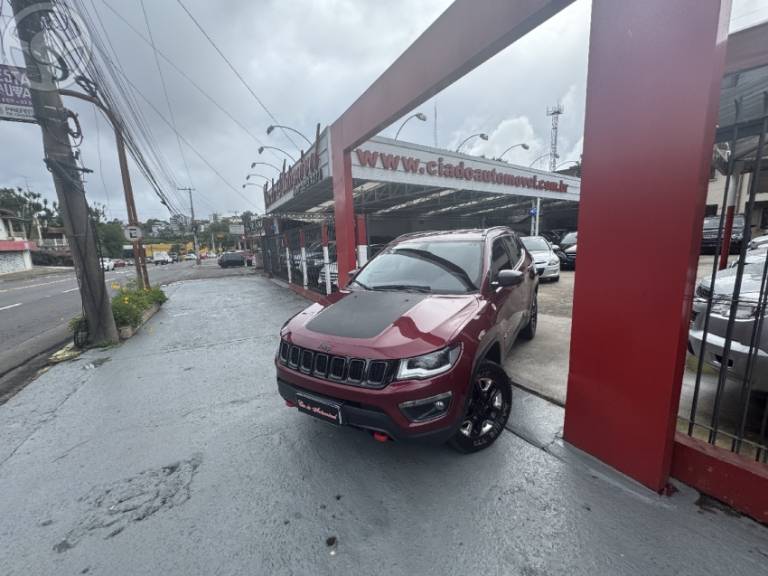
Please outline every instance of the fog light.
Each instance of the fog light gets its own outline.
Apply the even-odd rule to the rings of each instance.
[[[407,401],[399,404],[401,411],[407,419],[413,422],[423,422],[436,419],[445,415],[449,409],[452,393],[446,392],[441,394],[427,398],[417,400]]]

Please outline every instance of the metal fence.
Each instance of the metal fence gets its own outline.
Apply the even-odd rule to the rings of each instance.
[[[734,209],[727,209],[730,188],[734,185],[737,143],[744,144],[739,135],[738,121],[734,125],[732,140],[729,144],[725,188],[717,227],[704,232],[704,245],[715,243],[712,265],[697,283],[693,299],[688,344],[689,355],[683,383],[678,424],[678,430],[709,443],[764,463],[768,461],[768,330],[765,326],[768,321],[768,244],[753,236],[761,224],[756,212],[755,201],[765,163],[763,156],[768,150],[765,139],[768,128],[768,96],[761,133],[750,145],[755,145],[754,155],[746,160],[751,166],[751,178],[743,216],[734,218]],[[738,244],[738,255],[729,257],[728,245],[732,240]]]
[[[300,227],[292,228],[278,235],[263,236],[264,267],[266,272],[287,282],[312,290],[321,294],[327,294],[338,289],[338,280],[334,228],[332,223],[311,223]],[[325,225],[327,232],[327,242],[324,242],[323,231]]]

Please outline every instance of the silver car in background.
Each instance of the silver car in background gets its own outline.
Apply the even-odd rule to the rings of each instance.
[[[739,380],[745,379],[750,353],[750,345],[755,331],[758,327],[761,331],[756,334],[756,346],[751,351],[753,368],[751,380],[752,390],[768,392],[768,319],[768,310],[760,308],[758,301],[765,263],[745,264],[742,283],[735,316],[731,346],[727,364],[728,375]],[[726,333],[734,291],[737,268],[728,268],[717,272],[714,288],[714,293],[710,293],[709,280],[703,280],[698,283],[693,305],[688,347],[690,353],[697,357],[701,354],[704,324],[708,299],[712,298],[712,306],[704,351],[704,361],[718,370],[722,368]]]
[[[555,252],[556,246],[551,245],[543,236],[528,236],[521,239],[525,247],[534,259],[536,269],[541,279],[548,279],[554,282],[558,281],[560,277],[560,260]]]

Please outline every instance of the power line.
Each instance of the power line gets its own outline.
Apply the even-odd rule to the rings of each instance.
[[[250,86],[244,78],[225,55],[198,21],[181,0],[177,0],[177,2],[219,55],[250,93],[261,107],[268,115],[277,126],[280,123],[273,113],[269,110],[263,102]],[[287,131],[281,128],[284,135],[296,149],[301,149],[289,135]]]
[[[253,201],[246,197],[233,185],[214,167],[210,163],[184,136],[177,132],[170,123],[157,108],[135,85],[125,74],[123,71],[120,71],[126,81],[136,92],[152,109],[161,120],[179,135],[180,139],[195,153],[201,161],[207,165],[209,169],[213,172],[233,191],[250,204]]]
[[[145,7],[144,0],[140,0],[140,3],[150,42],[152,47],[152,51],[160,79],[172,126],[176,135],[176,139],[186,172],[188,185],[191,187],[192,183],[188,164],[181,142],[173,110],[171,106],[166,84],[155,45],[153,34]]]
[[[152,45],[150,41],[119,12],[105,0],[101,0],[102,4],[108,9],[136,35],[149,46],[169,65],[180,75],[186,80],[201,94],[240,128],[260,146],[264,145],[263,141],[246,126],[224,107],[209,93],[203,88],[170,58],[163,51]],[[281,161],[283,159],[270,149],[269,152],[277,159]]]

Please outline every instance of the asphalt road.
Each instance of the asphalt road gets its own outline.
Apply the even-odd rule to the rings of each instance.
[[[64,343],[72,337],[67,323],[81,312],[80,296],[74,271],[50,269],[50,273],[30,275],[20,279],[16,274],[10,279],[0,280],[0,378],[27,361]],[[242,269],[220,270],[214,261],[204,261],[199,268],[194,262],[182,262],[170,265],[149,267],[150,281],[154,284],[166,284],[182,280],[211,276],[243,273]],[[133,268],[123,268],[105,273],[105,281],[113,294],[113,283],[123,285],[136,276]]]
[[[443,446],[376,442],[366,433],[321,422],[285,406],[276,389],[273,361],[281,324],[308,303],[257,274],[243,277],[177,283],[168,287],[169,301],[136,336],[114,348],[89,350],[77,360],[55,365],[0,408],[0,572],[3,576],[122,575],[204,576],[217,575],[398,575],[653,576],[720,574],[752,576],[765,572],[768,543],[765,527],[726,514],[685,486],[668,498],[648,491],[563,444],[553,432],[531,439],[533,430],[563,410],[516,390],[511,426],[488,451],[462,456]]]

